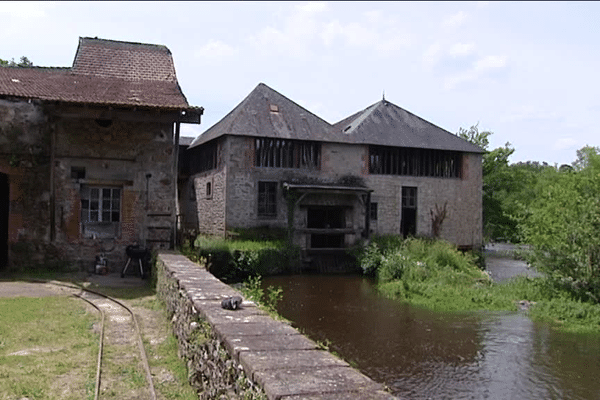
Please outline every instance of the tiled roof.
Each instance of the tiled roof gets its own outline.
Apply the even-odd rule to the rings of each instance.
[[[98,39],[81,38],[73,68],[18,68],[4,67],[0,68],[0,96],[11,96],[52,101],[105,105],[129,106],[173,109],[190,108],[177,82],[170,51],[163,46],[129,43]]]
[[[253,136],[320,141],[326,140],[331,125],[261,82],[247,97],[226,116],[195,139],[190,148],[209,141],[217,137],[224,135]]]
[[[177,82],[171,53],[167,47],[160,45],[145,44],[86,38],[80,38],[79,45],[72,68],[73,73],[106,78],[117,78],[129,80],[141,80]]]
[[[481,153],[482,149],[455,135],[385,100],[379,102],[332,125],[308,111],[266,85],[261,83],[237,106],[221,120],[195,139],[190,148],[197,146],[223,135],[270,137],[286,139],[312,140],[316,141],[434,149]],[[272,111],[275,106],[277,111]]]

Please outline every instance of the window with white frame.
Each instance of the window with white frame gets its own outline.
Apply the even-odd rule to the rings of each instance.
[[[120,206],[121,202],[121,188],[115,187],[104,187],[82,186],[81,191],[81,214],[82,236],[89,238],[111,238],[118,237],[120,232],[121,210]]]

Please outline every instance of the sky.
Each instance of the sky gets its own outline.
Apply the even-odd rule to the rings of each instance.
[[[491,131],[490,150],[509,143],[515,150],[509,162],[531,161],[546,162],[552,165],[571,164],[576,158],[576,150],[588,145],[599,146],[600,106],[600,2],[174,2],[2,2],[0,9],[0,59],[11,60],[26,56],[37,66],[71,66],[77,49],[79,36],[166,45],[173,54],[178,81],[191,106],[204,106],[203,124],[182,126],[182,135],[195,137],[220,120],[262,82],[329,122],[334,123],[379,101],[385,94],[385,99],[452,133],[477,124],[480,131]]]

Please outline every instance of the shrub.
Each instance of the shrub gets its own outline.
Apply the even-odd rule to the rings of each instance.
[[[293,257],[297,256],[297,251],[281,241],[230,240],[219,238],[199,236],[195,241],[198,257],[206,260],[207,269],[217,277],[227,282],[238,282],[246,280],[251,276],[268,275],[285,272],[293,261]]]

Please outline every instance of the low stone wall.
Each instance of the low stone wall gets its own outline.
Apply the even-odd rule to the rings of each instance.
[[[318,349],[315,343],[302,335],[288,324],[273,319],[251,302],[245,300],[239,310],[225,310],[221,308],[221,299],[241,294],[217,279],[208,272],[182,255],[164,252],[159,254],[157,260],[157,292],[172,315],[173,329],[178,339],[180,355],[187,360],[190,381],[198,390],[201,399],[280,399],[288,400],[311,399],[395,399],[383,387],[360,373],[338,358],[325,351]]]

